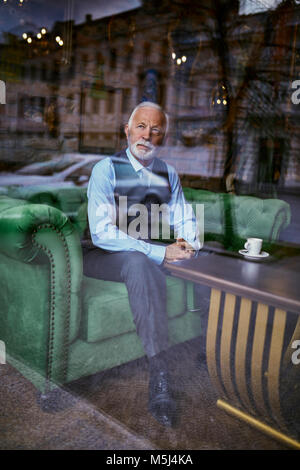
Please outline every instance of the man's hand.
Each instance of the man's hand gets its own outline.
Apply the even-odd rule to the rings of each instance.
[[[173,262],[185,259],[189,259],[193,257],[195,252],[195,251],[189,243],[184,240],[185,239],[179,238],[176,242],[172,244],[167,246],[165,255],[164,262]]]

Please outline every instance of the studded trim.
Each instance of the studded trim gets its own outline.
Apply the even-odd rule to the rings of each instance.
[[[70,256],[66,240],[64,234],[55,226],[51,224],[43,224],[34,229],[32,235],[32,242],[36,247],[40,249],[48,256],[50,264],[50,297],[49,320],[49,328],[47,354],[45,385],[45,393],[49,392],[51,388],[53,368],[53,356],[55,332],[55,280],[56,268],[54,260],[54,256],[50,249],[43,245],[37,242],[36,237],[37,232],[42,229],[49,229],[55,231],[61,240],[63,245],[66,259],[67,269],[67,294],[65,300],[67,304],[67,314],[65,319],[63,343],[63,351],[62,364],[63,362],[62,379],[64,383],[66,381],[68,364],[69,342],[70,323],[71,299],[71,279]]]

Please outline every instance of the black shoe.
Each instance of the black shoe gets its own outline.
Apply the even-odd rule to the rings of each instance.
[[[158,422],[165,426],[172,427],[175,425],[176,413],[176,405],[171,393],[170,389],[168,373],[164,370],[154,372],[153,370],[150,374],[149,389],[149,396],[148,407],[149,411]]]

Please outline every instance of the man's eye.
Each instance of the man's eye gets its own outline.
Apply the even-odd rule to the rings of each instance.
[[[159,135],[161,133],[160,129],[154,128],[153,130],[152,128],[152,133],[156,135]]]
[[[136,127],[140,128],[144,128],[145,126],[141,124],[140,124]]]

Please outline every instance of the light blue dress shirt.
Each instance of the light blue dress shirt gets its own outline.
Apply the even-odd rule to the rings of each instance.
[[[113,162],[109,157],[98,162],[94,167],[89,181],[87,193],[88,199],[88,214],[91,237],[94,245],[106,250],[113,252],[120,251],[139,251],[145,254],[157,264],[161,264],[165,257],[166,246],[134,238],[119,229],[116,225],[116,206],[114,196],[114,191],[116,184],[116,180]],[[180,181],[175,169],[171,165],[167,164],[168,173],[171,190],[171,198],[168,204],[174,225],[174,231],[177,238],[183,238],[192,245],[195,250],[199,250],[202,245],[199,238],[199,230],[195,215],[190,204],[187,204],[182,189]],[[139,173],[144,169],[143,165],[135,159],[127,147],[126,154],[135,171]],[[151,181],[151,172],[154,160],[150,165],[146,167],[149,172]]]

